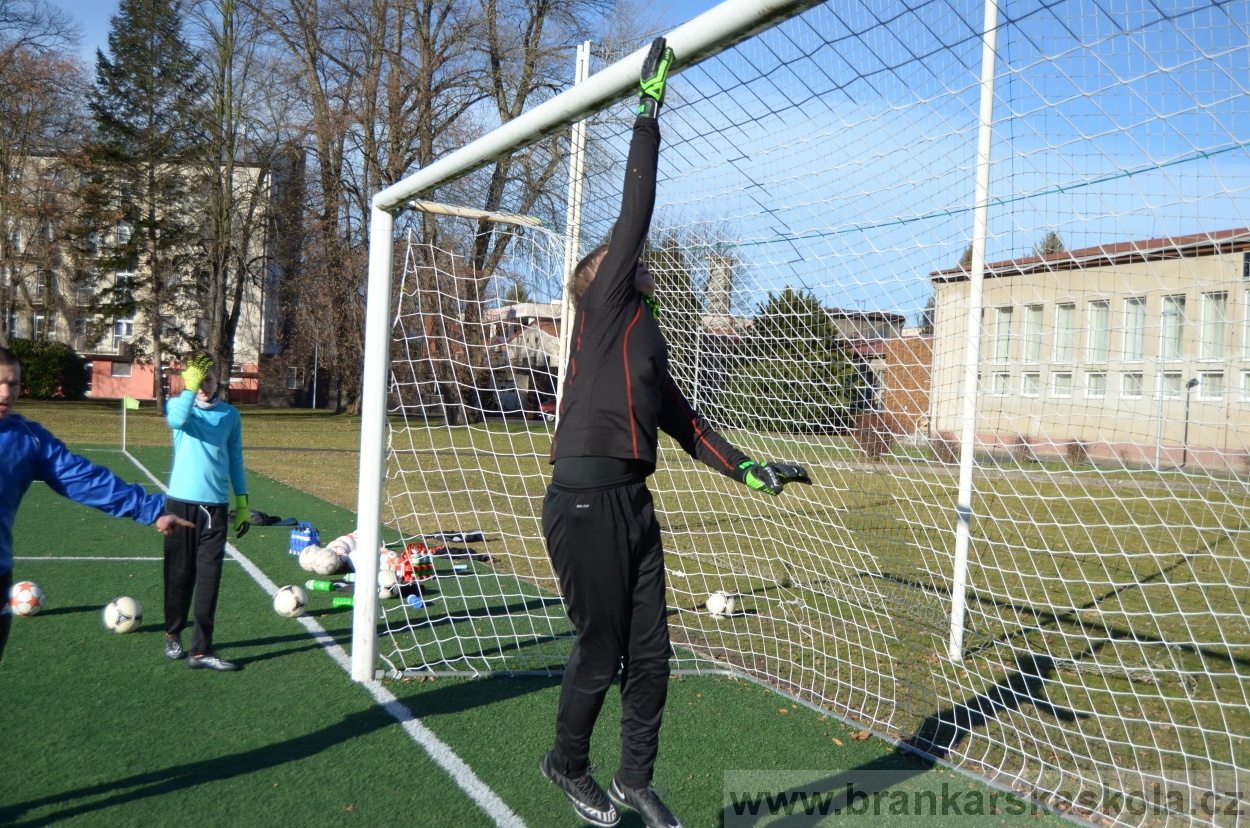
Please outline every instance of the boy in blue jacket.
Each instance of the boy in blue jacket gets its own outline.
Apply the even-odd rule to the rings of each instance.
[[[219,377],[212,356],[198,350],[189,360],[183,374],[184,392],[167,402],[166,419],[173,432],[174,459],[167,496],[168,510],[189,522],[189,526],[166,537],[164,548],[165,610],[166,629],[164,653],[168,659],[180,659],[187,655],[180,640],[194,596],[194,628],[188,667],[225,672],[240,670],[240,665],[221,658],[212,649],[214,619],[225,551],[231,488],[234,494],[236,534],[241,538],[250,526],[242,450],[241,418],[236,408],[220,400],[217,391]]]
[[[19,504],[34,480],[44,481],[58,494],[116,517],[129,517],[144,525],[152,525],[168,536],[186,522],[165,511],[162,494],[148,494],[140,484],[127,484],[112,472],[70,452],[61,441],[39,424],[13,413],[12,409],[20,394],[21,363],[8,348],[0,347],[0,594],[5,600],[0,612],[0,659],[7,641],[11,618],[7,597],[13,580],[13,527]]]

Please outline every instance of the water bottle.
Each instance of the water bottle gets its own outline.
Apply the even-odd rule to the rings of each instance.
[[[354,600],[352,596],[335,596],[332,600],[332,608],[341,608],[345,607],[350,608],[354,606]]]
[[[327,580],[314,580],[307,580],[305,584],[305,589],[309,591],[331,592],[337,589],[343,588],[343,585]]]
[[[421,608],[423,605],[423,601],[420,595],[413,594],[406,597],[406,601],[409,606],[413,608]]]

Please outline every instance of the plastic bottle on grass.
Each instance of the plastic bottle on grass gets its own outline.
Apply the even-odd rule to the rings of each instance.
[[[341,608],[345,607],[350,608],[354,606],[354,600],[353,596],[334,596],[332,600],[332,608]]]
[[[419,595],[413,594],[406,597],[407,604],[413,608],[421,608],[424,603],[422,597]]]

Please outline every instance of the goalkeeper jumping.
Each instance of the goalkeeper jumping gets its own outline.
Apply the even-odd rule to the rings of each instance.
[[[803,467],[782,463],[757,464],[727,442],[685,399],[670,376],[652,277],[640,259],[653,211],[660,137],[657,119],[674,56],[661,37],[654,42],[642,68],[640,97],[627,164],[621,211],[609,244],[596,248],[576,266],[572,293],[577,309],[557,431],[552,444],[553,475],[543,503],[543,525],[549,551],[577,634],[563,679],[557,715],[555,747],[543,757],[540,770],[568,796],[578,814],[594,825],[612,826],[620,819],[614,804],[636,810],[649,828],[675,828],[681,825],[651,785],[669,673],[670,651],[661,535],[646,479],[655,469],[659,429],[676,439],[687,453],[725,475],[765,493],[777,496],[788,482],[811,483]],[[606,794],[588,771],[590,736],[604,699],[619,670],[621,675],[621,762]]]

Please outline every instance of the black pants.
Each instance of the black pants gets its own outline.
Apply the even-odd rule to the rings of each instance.
[[[169,512],[195,524],[194,528],[183,528],[164,539],[164,608],[166,634],[179,635],[185,627],[194,595],[194,631],[189,654],[200,655],[211,652],[215,613],[222,571],[228,523],[226,504],[198,504],[167,498],[166,507]]]
[[[0,593],[3,597],[4,603],[3,607],[0,611],[0,660],[2,660],[5,646],[9,633],[12,616],[8,601],[10,591],[13,581],[13,571],[12,568],[0,576]]]
[[[562,684],[557,717],[555,751],[557,769],[570,776],[580,776],[587,771],[591,733],[605,697],[619,669],[621,676],[622,717],[621,721],[622,755],[617,777],[627,787],[644,788],[652,779],[669,673],[670,645],[666,611],[663,553],[651,495],[644,481],[625,485],[575,490],[553,484],[548,487],[543,509],[543,525],[550,556],[561,583],[568,613],[577,633]]]

